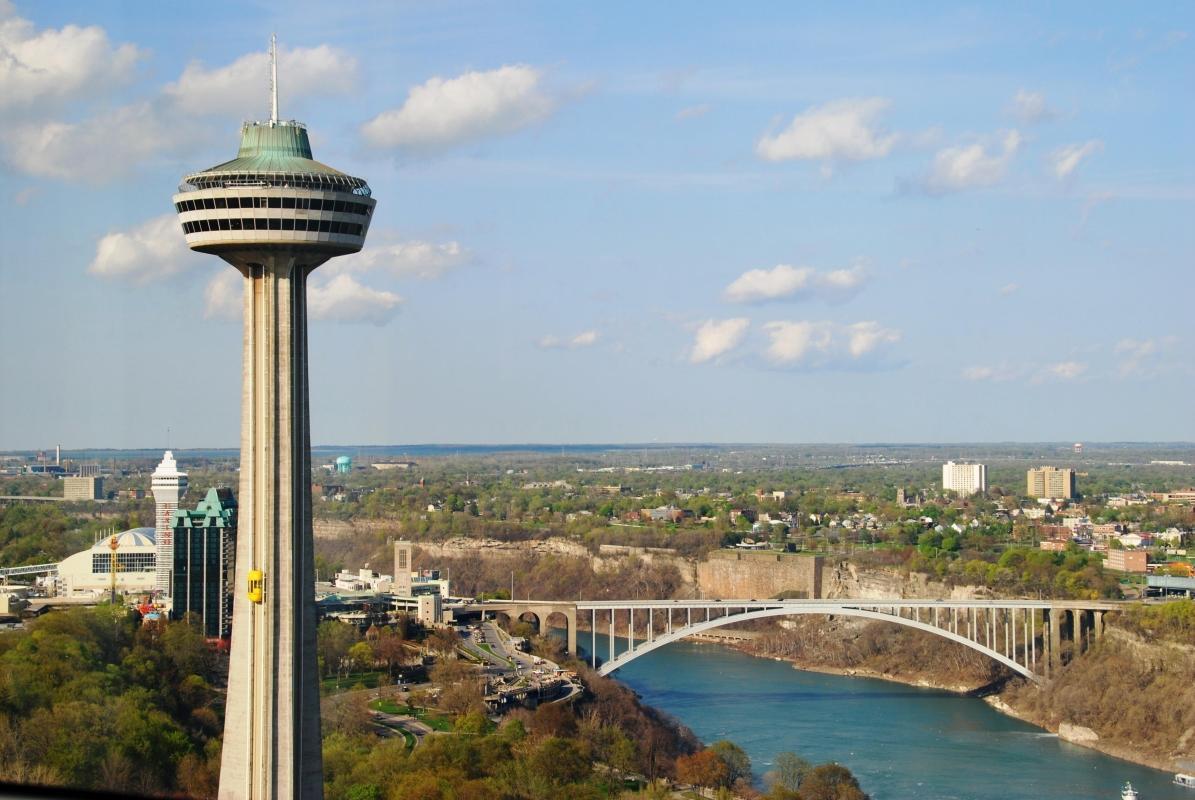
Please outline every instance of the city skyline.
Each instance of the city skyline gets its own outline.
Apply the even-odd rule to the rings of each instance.
[[[325,10],[318,28],[298,14],[221,5],[163,10],[164,18],[79,4],[1,4],[0,44],[18,66],[0,74],[5,235],[0,257],[0,312],[21,339],[0,357],[15,390],[5,394],[0,449],[235,446],[239,420],[235,273],[188,254],[176,216],[163,201],[189,166],[219,161],[239,123],[268,113],[266,39],[276,29],[281,47],[282,116],[310,123],[320,159],[361,175],[384,197],[363,254],[323,268],[312,282],[312,440],[317,444],[433,442],[1192,441],[1189,295],[1194,174],[1185,135],[1194,112],[1180,101],[1193,67],[1189,9],[954,9],[940,5],[915,11],[691,8],[683,18],[662,10],[610,5],[602,14],[543,6]],[[236,13],[237,29],[201,46],[191,34]]]

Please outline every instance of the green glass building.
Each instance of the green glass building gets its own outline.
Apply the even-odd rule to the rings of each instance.
[[[210,638],[228,639],[231,635],[232,619],[233,585],[236,548],[237,504],[230,488],[212,488],[193,510],[180,509],[175,512],[172,525],[174,536],[173,561],[171,583],[173,603],[170,613],[171,618],[180,619],[193,612],[201,619],[205,635]]]

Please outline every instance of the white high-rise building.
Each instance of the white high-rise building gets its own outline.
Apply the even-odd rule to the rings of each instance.
[[[152,475],[151,486],[156,505],[155,516],[155,532],[156,548],[155,587],[168,607],[170,603],[171,581],[171,571],[173,563],[173,518],[181,499],[185,496],[188,485],[187,474],[179,471],[172,451],[166,450],[162,460]]]
[[[944,491],[953,491],[962,496],[967,496],[977,493],[986,492],[988,488],[986,466],[982,464],[970,464],[948,461],[942,468],[942,482]]]

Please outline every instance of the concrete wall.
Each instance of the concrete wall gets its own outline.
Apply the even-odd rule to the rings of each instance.
[[[719,550],[709,554],[706,560],[697,565],[698,584],[703,596],[712,598],[767,599],[785,593],[798,598],[818,598],[822,595],[821,578],[823,559],[819,556],[765,552]]]

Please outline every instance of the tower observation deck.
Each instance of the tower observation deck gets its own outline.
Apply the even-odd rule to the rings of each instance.
[[[306,128],[299,122],[278,120],[276,66],[272,42],[273,83],[271,120],[244,124],[237,158],[185,177],[173,199],[189,248],[221,257],[243,274],[243,366],[239,514],[230,669],[219,790],[220,798],[321,798],[323,787],[317,667],[310,481],[310,445],[306,291],[308,274],[330,258],[362,249],[375,203],[366,182],[313,160]]]

